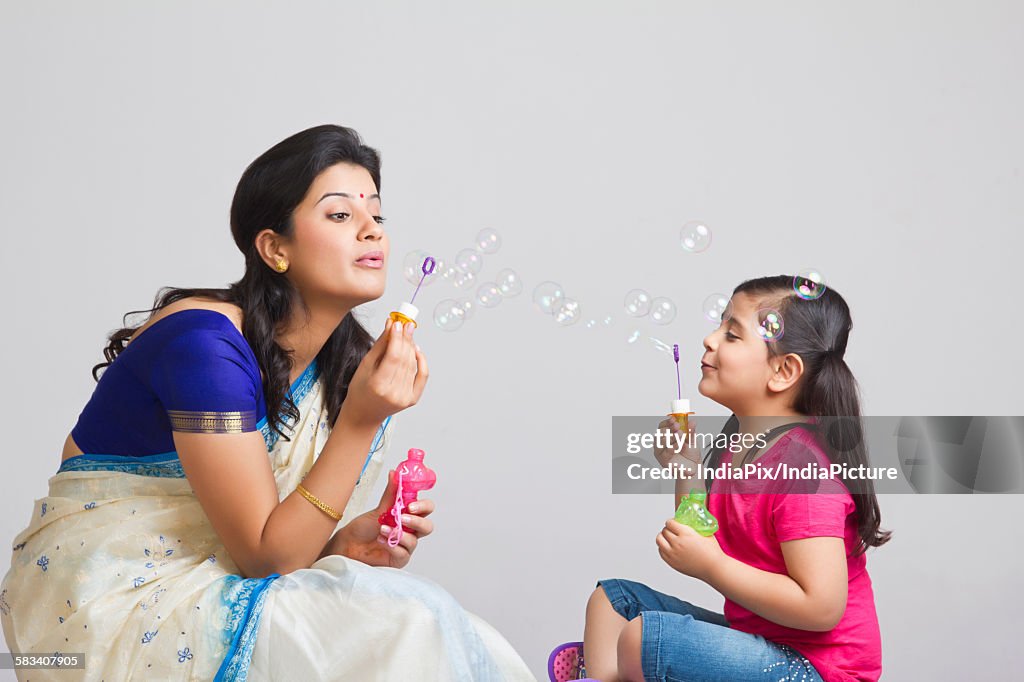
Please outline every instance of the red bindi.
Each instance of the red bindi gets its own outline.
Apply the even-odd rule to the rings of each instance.
[[[359,194],[360,198],[362,198],[365,196],[361,193]]]

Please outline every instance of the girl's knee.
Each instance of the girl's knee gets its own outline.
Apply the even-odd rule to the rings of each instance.
[[[620,634],[617,644],[618,673],[620,678],[625,682],[644,680],[642,665],[642,650],[643,616],[639,615],[626,625]]]
[[[587,610],[589,612],[596,608],[607,607],[612,606],[602,586],[598,585],[592,593],[588,601]]]

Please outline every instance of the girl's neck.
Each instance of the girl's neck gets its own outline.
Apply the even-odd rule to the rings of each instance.
[[[811,418],[790,409],[774,411],[770,414],[736,414],[739,423],[738,432],[742,434],[755,434],[764,433],[775,427],[795,422],[806,422]]]

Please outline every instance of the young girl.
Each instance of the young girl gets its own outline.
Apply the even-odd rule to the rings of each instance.
[[[720,530],[708,538],[670,518],[655,540],[662,559],[675,570],[708,583],[725,597],[724,614],[718,614],[628,580],[600,580],[587,606],[584,649],[588,675],[603,680],[794,680],[827,681],[878,680],[881,669],[881,645],[871,581],[866,569],[865,549],[885,544],[891,533],[879,530],[880,513],[871,481],[833,479],[817,481],[760,480],[755,473],[741,478],[706,478],[695,486],[707,486],[709,511],[719,520]],[[850,310],[841,296],[830,288],[813,301],[798,296],[788,275],[748,280],[736,288],[719,328],[705,339],[699,392],[734,412],[725,429],[731,434],[749,434],[748,443],[763,434],[761,443],[740,454],[721,449],[709,453],[704,466],[776,468],[781,462],[795,468],[844,462],[851,468],[867,463],[862,437],[856,382],[843,358],[851,326]],[[782,318],[782,335],[758,333],[769,309]],[[677,502],[695,484],[691,481],[677,484]],[[686,457],[696,464],[701,454],[690,449]],[[673,453],[657,452],[663,465]],[[661,425],[679,431],[673,419]]]

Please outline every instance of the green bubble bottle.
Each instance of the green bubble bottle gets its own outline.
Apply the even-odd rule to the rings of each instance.
[[[675,514],[675,520],[694,529],[703,536],[713,535],[719,528],[718,520],[710,513],[706,506],[707,493],[702,491],[691,491],[688,496],[680,502]]]

